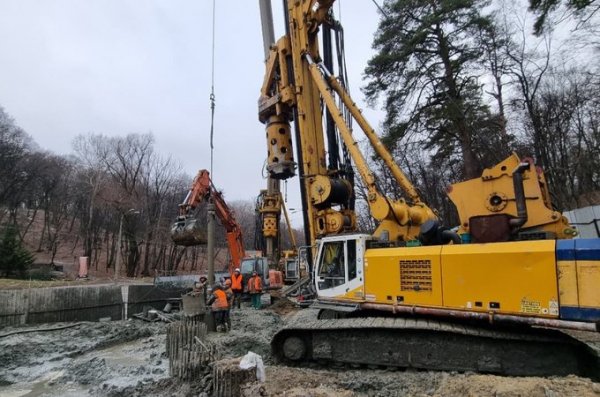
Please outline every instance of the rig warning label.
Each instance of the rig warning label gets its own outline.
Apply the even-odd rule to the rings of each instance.
[[[521,311],[522,313],[526,313],[537,314],[541,312],[541,306],[540,302],[523,299],[522,301],[521,299]]]

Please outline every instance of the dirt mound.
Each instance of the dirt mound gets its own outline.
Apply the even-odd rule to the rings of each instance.
[[[542,397],[576,396],[589,397],[596,397],[600,395],[600,385],[589,380],[573,376],[549,379],[532,377],[516,378],[485,375],[448,373],[440,372],[389,371],[377,370],[321,370],[267,366],[266,382],[248,385],[244,392],[244,396],[296,397],[345,397],[349,396],[370,397],[421,396],[447,397],[521,397],[525,396]]]
[[[94,357],[85,361],[83,365],[81,365],[74,363],[69,363],[66,369],[66,373],[60,378],[59,382],[72,382],[76,381],[84,385],[88,385],[94,383],[102,383],[110,378],[110,374],[108,374],[108,368],[106,364],[106,360],[102,358]]]
[[[110,386],[99,389],[90,393],[91,395],[101,397],[162,397],[166,396],[175,397],[194,397],[201,396],[208,391],[208,380],[201,379],[195,382],[182,382],[178,379],[170,378],[166,378],[150,383],[145,383],[141,381],[135,386],[128,386],[123,388],[115,386]]]
[[[414,372],[371,370],[345,370],[296,368],[277,366],[271,366],[266,369],[266,382],[262,384],[256,383],[249,386],[245,395],[250,396],[257,395],[258,391],[263,390],[263,395],[274,396],[301,396],[305,397],[330,396],[338,397],[355,396],[393,397],[402,396],[433,395],[437,389],[443,376],[443,373]]]
[[[208,339],[215,343],[224,358],[242,357],[250,351],[260,354],[265,363],[272,363],[270,343],[272,337],[283,324],[281,317],[269,310],[254,310],[250,308],[243,308],[240,310],[231,311],[232,329],[229,333],[223,334],[210,334]]]
[[[272,305],[268,307],[269,310],[274,312],[279,315],[286,315],[292,312],[299,310],[296,304],[286,298],[282,297],[276,299]]]
[[[536,397],[555,397],[564,396],[595,397],[600,396],[600,384],[594,383],[590,380],[573,376],[569,376],[562,378],[541,378],[533,377],[515,378],[485,375],[471,375],[457,374],[452,376],[446,376],[435,394],[437,396],[462,396],[471,397],[480,396],[515,397],[521,396]]]

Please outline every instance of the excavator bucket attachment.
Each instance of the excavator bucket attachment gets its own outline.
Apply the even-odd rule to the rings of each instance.
[[[171,239],[176,245],[187,246],[192,246],[205,244],[207,243],[206,228],[201,226],[197,219],[191,218],[178,221],[173,224],[171,228]]]

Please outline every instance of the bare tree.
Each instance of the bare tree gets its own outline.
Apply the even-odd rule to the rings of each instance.
[[[144,197],[142,201],[144,208],[143,212],[146,218],[145,248],[142,275],[146,276],[150,275],[150,270],[158,266],[158,254],[164,246],[169,244],[170,240],[168,234],[170,230],[170,225],[177,213],[177,205],[186,188],[184,181],[191,179],[181,173],[181,167],[174,162],[170,157],[164,158],[156,155],[147,157],[142,179]]]
[[[107,176],[103,168],[102,160],[96,148],[99,144],[100,136],[90,135],[79,135],[73,142],[73,148],[75,152],[76,158],[79,163],[78,170],[78,177],[80,181],[81,191],[86,193],[86,197],[80,197],[79,202],[81,227],[84,243],[83,256],[92,257],[93,244],[96,237],[93,232],[95,219],[94,214],[100,198],[100,193],[107,184]]]
[[[523,109],[532,131],[534,152],[538,163],[543,167],[548,163],[548,147],[543,138],[543,134],[539,112],[537,108],[536,98],[546,73],[550,67],[551,55],[551,35],[545,34],[533,43],[527,29],[528,14],[523,16],[513,15],[512,23],[506,18],[506,31],[513,39],[506,42],[506,52],[511,62],[509,73],[519,90],[519,96],[513,98],[512,103],[514,107]]]

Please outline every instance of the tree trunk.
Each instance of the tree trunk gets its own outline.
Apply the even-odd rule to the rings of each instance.
[[[439,54],[444,66],[445,80],[448,92],[449,98],[447,106],[451,107],[451,122],[459,138],[463,159],[464,179],[471,179],[479,176],[479,169],[478,162],[472,147],[472,132],[467,124],[465,117],[464,100],[458,90],[454,69],[453,69],[447,40],[441,27],[439,25],[436,30],[436,34],[439,41]]]
[[[46,229],[48,222],[48,212],[46,208],[44,211],[44,218],[43,223],[42,232],[40,236],[39,244],[38,245],[37,252],[41,252],[42,250],[43,242],[45,237]]]
[[[155,245],[155,243],[151,243],[153,238],[153,233],[151,228],[150,228],[146,236],[146,245],[144,255],[144,260],[143,269],[141,274],[144,278],[150,275],[149,269],[150,265],[150,249],[149,244]]]

